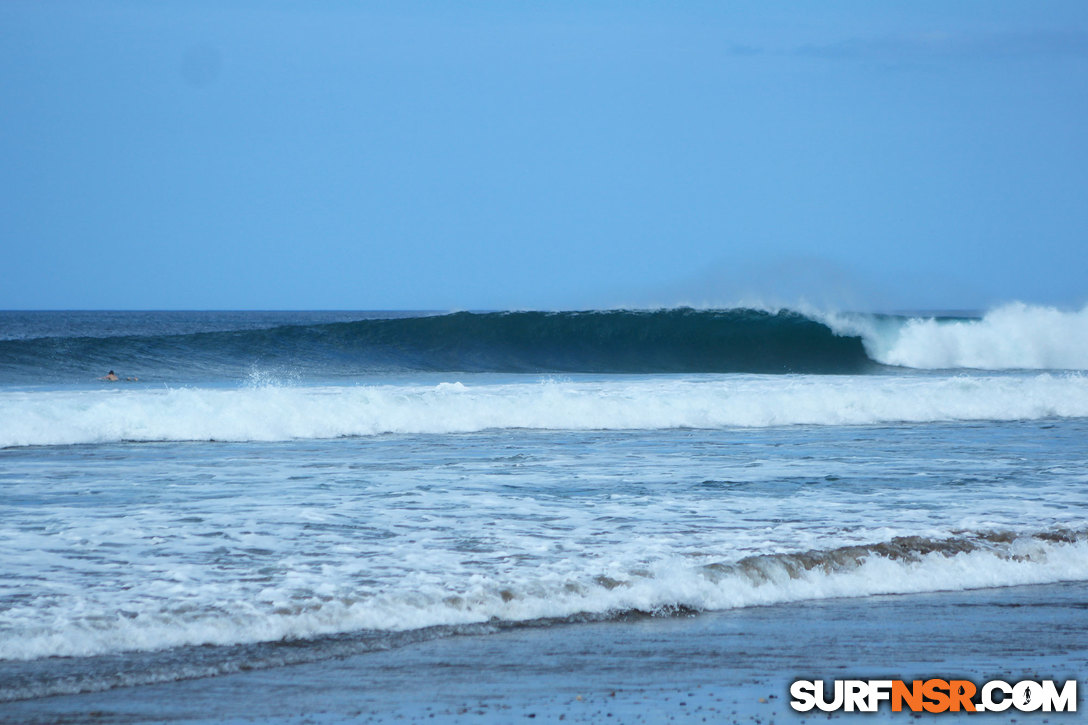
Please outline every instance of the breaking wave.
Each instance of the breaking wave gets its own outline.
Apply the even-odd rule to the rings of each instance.
[[[879,424],[896,422],[995,421],[1088,417],[1088,378],[1079,373],[1022,375],[795,376],[701,376],[694,378],[656,378],[468,384],[447,382],[436,385],[281,386],[265,385],[240,388],[148,388],[0,392],[0,447],[139,441],[276,441],[377,435],[387,433],[425,434],[468,433],[491,429],[607,430]]]
[[[460,313],[180,334],[0,339],[0,383],[44,384],[91,380],[113,367],[149,382],[241,380],[253,369],[273,369],[316,378],[405,371],[531,373],[712,373],[716,372],[849,374],[879,372],[884,365],[926,369],[1088,369],[1088,307],[1076,313],[1016,303],[995,309],[981,318],[809,313],[747,309],[693,310]]]
[[[959,532],[945,538],[906,536],[872,544],[784,554],[755,555],[723,562],[711,552],[649,562],[628,572],[594,572],[591,566],[572,579],[533,570],[525,572],[527,578],[479,578],[461,592],[442,587],[305,597],[264,607],[250,600],[208,602],[207,609],[147,610],[120,616],[108,611],[96,616],[90,601],[82,616],[4,637],[0,660],[30,660],[47,657],[107,657],[124,652],[165,650],[183,646],[219,645],[224,650],[204,650],[202,662],[168,655],[142,663],[118,659],[118,669],[90,668],[111,675],[80,676],[80,660],[72,660],[48,677],[32,677],[0,686],[0,701],[194,677],[324,658],[457,633],[478,633],[516,625],[610,619],[638,613],[664,615],[680,612],[709,611],[819,599],[958,590],[1088,580],[1088,540],[1084,532],[1061,529],[1041,532]],[[273,642],[271,651],[252,645]],[[293,643],[287,650],[273,644]]]
[[[826,315],[821,317],[839,334],[860,336],[870,359],[886,365],[922,369],[1041,370],[1088,370],[1088,307],[1071,312],[1054,308],[1013,303],[989,311],[981,318],[902,317],[866,315]]]

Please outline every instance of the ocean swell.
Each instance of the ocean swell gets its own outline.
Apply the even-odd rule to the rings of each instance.
[[[786,373],[855,373],[873,367],[858,338],[836,334],[823,323],[792,311],[670,309],[653,311],[530,312],[461,313],[388,319],[368,319],[351,322],[156,336],[77,337],[0,340],[0,381],[50,382],[92,379],[111,367],[154,381],[238,379],[254,366],[291,370],[304,375],[345,375],[397,371],[647,373],[718,372]]]
[[[0,384],[88,383],[112,368],[146,382],[177,383],[244,380],[255,370],[273,371],[282,376],[319,380],[403,372],[570,373],[627,374],[696,373],[852,374],[882,372],[889,366],[920,369],[1041,370],[1088,370],[1088,307],[1072,312],[1014,303],[990,311],[980,318],[779,311],[747,309],[703,310],[688,309],[533,312],[454,313],[181,334],[0,339]]]

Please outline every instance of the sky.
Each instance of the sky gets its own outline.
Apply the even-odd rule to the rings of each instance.
[[[0,12],[0,309],[556,309],[798,303],[850,309],[982,309],[1011,300],[1073,308],[1088,303],[1088,2],[390,2],[40,2],[5,0]]]

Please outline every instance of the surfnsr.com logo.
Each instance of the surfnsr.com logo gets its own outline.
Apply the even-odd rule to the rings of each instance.
[[[875,712],[886,702],[893,712],[907,711],[917,713],[972,712],[1003,712],[1011,708],[1023,712],[1075,712],[1077,708],[1077,680],[1068,680],[1060,685],[1052,680],[1009,682],[994,679],[979,686],[968,680],[927,679],[910,681],[894,680],[835,680],[829,689],[822,680],[795,680],[790,687],[791,707],[797,712],[809,712],[815,708],[822,711]]]

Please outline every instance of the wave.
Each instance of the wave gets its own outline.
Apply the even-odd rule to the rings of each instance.
[[[1088,370],[1088,306],[1078,311],[1064,311],[1049,307],[1012,303],[987,312],[981,319],[826,314],[817,316],[839,335],[859,335],[869,358],[881,364],[919,369],[1042,370]]]
[[[655,373],[660,372],[806,372],[815,373],[860,372],[872,365],[859,339],[837,335],[821,322],[791,311],[730,310],[706,311],[675,309],[654,311],[632,311],[457,313],[442,315],[177,335],[24,339],[0,341],[0,379],[93,377],[112,367],[146,379],[198,378],[202,375],[238,376],[255,364],[265,368],[284,367],[304,373],[348,374],[383,371],[549,372]]]
[[[336,656],[456,633],[483,633],[504,627],[620,618],[640,613],[653,615],[722,610],[820,599],[945,591],[1088,580],[1088,535],[1083,531],[1060,529],[1040,532],[960,531],[943,538],[908,536],[875,543],[801,552],[755,555],[724,561],[711,552],[661,559],[628,571],[595,571],[592,559],[584,572],[561,576],[530,569],[522,579],[478,577],[465,589],[455,591],[443,586],[330,596],[304,595],[263,610],[252,601],[213,602],[207,608],[161,608],[118,616],[112,611],[96,615],[90,602],[85,602],[79,616],[51,620],[27,631],[7,633],[0,647],[0,661],[27,661],[50,657],[89,658],[198,645],[217,662],[165,655],[159,667],[93,667],[106,675],[80,677],[65,671],[64,663],[50,664],[47,676],[0,685],[0,701],[208,675]],[[248,646],[263,642],[291,643],[290,649],[261,650]],[[228,648],[217,653],[206,645]],[[78,659],[66,664],[79,668]]]
[[[839,425],[957,421],[1000,421],[1088,417],[1088,378],[1079,373],[1025,375],[801,376],[785,379],[773,376],[711,376],[569,381],[556,380],[495,384],[381,385],[290,387],[267,385],[242,388],[150,388],[0,392],[0,447],[144,441],[278,441],[378,435],[388,433],[421,434],[469,433],[493,429],[609,430]]]
[[[33,384],[92,380],[109,369],[156,382],[239,380],[255,369],[313,378],[407,371],[529,373],[787,373],[850,374],[880,371],[886,366],[926,369],[1088,369],[1088,306],[1077,313],[1016,303],[994,309],[981,318],[927,317],[758,310],[754,309],[551,312],[457,313],[180,334],[95,337],[56,337],[0,340],[0,382]]]

